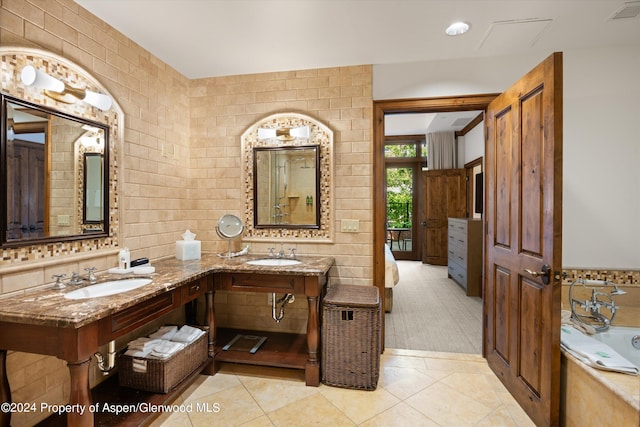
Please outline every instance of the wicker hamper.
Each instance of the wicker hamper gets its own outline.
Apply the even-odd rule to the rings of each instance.
[[[122,386],[157,393],[168,393],[206,361],[208,357],[208,334],[206,333],[177,353],[165,360],[149,358],[143,359],[136,358],[120,353],[117,360],[119,383]],[[139,372],[134,369],[134,358],[138,364],[146,365],[146,372]],[[197,326],[206,332],[209,328]]]
[[[336,285],[329,289],[323,301],[322,322],[322,354],[321,365],[323,382],[328,385],[349,388],[367,390],[374,390],[377,386],[379,376],[381,344],[381,302],[377,288],[372,286]]]

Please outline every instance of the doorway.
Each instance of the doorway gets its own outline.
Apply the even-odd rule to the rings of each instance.
[[[396,260],[420,260],[419,202],[421,197],[420,186],[420,173],[426,161],[425,139],[424,135],[408,135],[404,136],[385,136],[385,169],[384,192],[386,199],[386,242]]]
[[[498,94],[486,94],[484,95],[476,95],[452,97],[398,100],[374,101],[374,183],[384,183],[386,178],[385,147],[386,143],[385,130],[385,115],[416,113],[437,113],[455,111],[462,111],[485,110],[491,101],[496,98]],[[385,185],[374,185],[374,282],[379,288],[382,296],[384,292],[385,264],[384,246],[387,241],[387,213]]]

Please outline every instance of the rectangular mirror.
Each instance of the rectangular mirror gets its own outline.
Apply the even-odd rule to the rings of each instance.
[[[254,183],[254,227],[259,228],[320,228],[320,190],[319,167],[320,163],[319,146],[315,146],[273,147],[254,147],[253,171]]]
[[[84,197],[83,220],[84,224],[101,224],[104,218],[103,202],[104,178],[103,160],[104,156],[99,153],[84,153]]]
[[[0,181],[1,197],[5,202],[0,210],[0,236],[2,247],[16,247],[42,243],[108,236],[108,157],[108,126],[76,117],[5,95],[1,93],[0,150],[1,172]]]

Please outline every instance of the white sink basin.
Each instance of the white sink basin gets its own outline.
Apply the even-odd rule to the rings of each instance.
[[[296,265],[302,262],[294,259],[276,258],[267,258],[265,259],[259,259],[247,261],[246,263],[251,265],[266,266],[287,266]]]
[[[64,295],[65,299],[84,299],[108,296],[117,294],[135,289],[151,283],[153,280],[146,278],[137,278],[133,279],[126,279],[109,281],[89,286],[75,290]]]

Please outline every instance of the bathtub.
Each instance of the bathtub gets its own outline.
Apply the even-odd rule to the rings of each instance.
[[[635,336],[640,337],[640,328],[624,327],[612,327],[607,331],[595,334],[594,337],[615,350],[619,354],[636,366],[640,368],[640,349],[633,347],[632,340]]]
[[[590,367],[566,352],[562,350],[561,365],[561,409],[560,413],[561,425],[566,426],[579,426],[594,425],[624,427],[638,427],[640,423],[640,376],[635,376],[596,369]],[[631,362],[639,366],[640,352],[631,345],[631,338],[635,335],[640,335],[640,328],[622,327],[613,326],[607,331],[596,334],[596,338],[613,348],[620,354]]]

